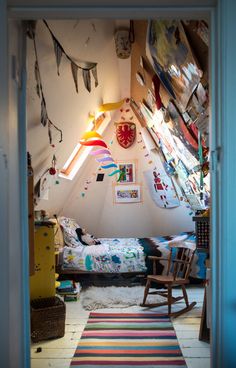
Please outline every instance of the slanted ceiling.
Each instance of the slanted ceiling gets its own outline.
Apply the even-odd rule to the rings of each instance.
[[[115,102],[122,98],[131,96],[130,85],[134,78],[135,69],[132,65],[132,77],[131,73],[131,58],[122,60],[117,58],[115,50],[114,33],[117,28],[126,26],[128,21],[100,20],[75,20],[53,21],[48,20],[48,24],[68,54],[77,62],[84,60],[97,62],[97,69],[99,85],[96,89],[92,80],[92,89],[90,93],[85,89],[81,75],[78,80],[78,94],[76,93],[69,63],[63,57],[60,68],[60,76],[57,75],[56,63],[52,41],[49,33],[42,21],[37,22],[36,39],[38,49],[39,65],[49,118],[63,131],[63,142],[59,144],[55,138],[55,149],[49,145],[47,129],[40,124],[40,102],[35,89],[34,65],[35,59],[32,40],[28,40],[28,136],[28,149],[32,156],[32,160],[36,181],[45,170],[50,167],[53,154],[57,156],[57,167],[62,168],[86,129],[88,115],[95,112],[102,103]],[[128,151],[119,146],[114,136],[114,122],[119,121],[120,111],[112,112],[111,122],[104,134],[104,139],[109,144],[113,139],[112,151],[115,160],[127,161],[137,159],[137,182],[141,184],[143,195],[143,199],[141,203],[129,205],[114,205],[112,189],[115,181],[106,175],[104,182],[98,183],[94,180],[84,198],[81,195],[84,190],[84,185],[98,166],[93,157],[89,157],[73,180],[60,179],[60,185],[52,185],[50,192],[49,200],[41,200],[36,208],[47,210],[51,215],[55,213],[76,218],[81,225],[97,236],[152,236],[193,229],[193,224],[187,208],[181,206],[170,210],[157,207],[151,199],[148,189],[143,176],[143,171],[152,169],[144,155],[144,149],[137,142],[140,136],[137,137],[136,142]],[[140,130],[139,122],[134,118],[137,130]],[[144,54],[145,47],[142,43],[140,53]],[[139,45],[139,40],[137,36],[137,46],[133,45],[133,52]]]
[[[86,129],[88,114],[93,112],[103,103],[118,101],[122,98],[130,95],[130,59],[124,60],[117,59],[115,51],[114,34],[117,27],[126,25],[128,21],[102,20],[50,21],[48,23],[55,35],[61,43],[68,54],[77,62],[85,60],[97,62],[97,69],[99,85],[96,89],[92,79],[92,89],[90,93],[85,89],[80,72],[78,80],[79,88],[78,95],[75,90],[70,63],[63,57],[60,68],[60,76],[57,75],[56,64],[52,40],[48,31],[42,21],[37,21],[36,35],[39,63],[44,93],[46,100],[49,118],[63,131],[63,143],[57,143],[58,136],[55,137],[55,149],[49,145],[47,128],[40,125],[40,101],[36,93],[36,85],[34,73],[34,66],[35,58],[32,40],[28,39],[28,69],[27,100],[28,110],[27,114],[28,130],[28,149],[31,155],[36,180],[50,164],[53,153],[57,158],[57,167],[62,168]],[[59,186],[53,186],[50,195],[54,200],[54,209],[58,212],[62,207],[80,174],[72,182],[62,179]]]

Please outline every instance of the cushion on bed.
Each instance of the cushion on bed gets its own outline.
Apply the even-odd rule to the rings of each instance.
[[[77,223],[75,219],[73,219],[65,217],[59,217],[58,220],[62,228],[63,232],[64,241],[65,245],[69,246],[70,247],[75,248],[82,245],[82,244],[79,240],[76,231],[76,229],[80,227]]]

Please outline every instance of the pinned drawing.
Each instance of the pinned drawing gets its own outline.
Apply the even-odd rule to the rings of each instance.
[[[180,203],[176,193],[175,188],[172,181],[168,176],[163,169],[158,169],[154,170],[149,170],[144,172],[144,176],[150,192],[151,197],[157,206],[163,208],[170,208],[179,207]]]

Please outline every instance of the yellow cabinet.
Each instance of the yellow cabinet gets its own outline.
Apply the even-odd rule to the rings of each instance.
[[[54,224],[49,221],[45,222],[35,222],[35,246],[34,253],[35,251],[34,275],[30,276],[30,299],[53,297],[55,296],[55,259],[54,236]]]

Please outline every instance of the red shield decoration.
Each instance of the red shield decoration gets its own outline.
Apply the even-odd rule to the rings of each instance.
[[[136,136],[136,126],[134,123],[130,122],[122,122],[116,124],[116,135],[118,143],[124,148],[129,148],[134,143]]]

